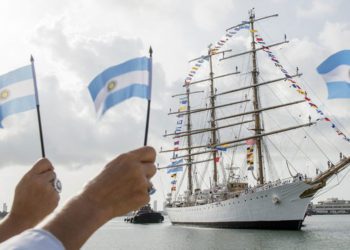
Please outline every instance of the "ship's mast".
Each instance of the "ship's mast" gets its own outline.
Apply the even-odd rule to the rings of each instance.
[[[171,97],[182,96],[188,96],[187,111],[170,112],[169,115],[187,115],[187,130],[180,133],[165,133],[165,136],[172,136],[175,138],[187,137],[187,147],[177,148],[176,151],[187,151],[189,154],[180,156],[188,161],[187,162],[176,166],[188,166],[188,189],[192,194],[193,188],[193,171],[192,167],[203,162],[213,162],[213,180],[214,188],[218,183],[217,159],[218,155],[216,147],[224,145],[233,144],[225,148],[230,148],[247,145],[243,141],[252,139],[256,140],[256,150],[258,170],[258,184],[264,184],[265,182],[262,149],[262,138],[266,136],[313,125],[314,123],[310,122],[306,124],[302,124],[297,126],[289,127],[274,131],[264,131],[261,120],[261,113],[270,110],[287,106],[298,104],[306,100],[303,100],[266,107],[261,107],[259,100],[259,87],[288,79],[285,77],[258,83],[257,52],[265,48],[256,48],[254,24],[259,21],[278,16],[278,14],[263,17],[259,18],[255,18],[254,8],[249,13],[249,21],[230,27],[226,31],[240,27],[249,23],[251,32],[251,50],[236,54],[230,55],[225,55],[233,50],[226,50],[219,52],[215,52],[209,48],[207,56],[202,56],[191,60],[190,62],[205,59],[209,61],[210,71],[209,78],[195,81],[184,85],[186,88],[186,93],[177,94]],[[220,78],[229,76],[241,73],[237,71],[216,76],[214,76],[212,59],[213,55],[223,54],[220,61],[252,53],[252,77],[253,83],[249,86],[242,87],[220,93],[216,93],[214,85],[214,80]],[[253,110],[247,112],[216,118],[216,109],[250,101],[246,99],[242,101],[227,103],[216,106],[216,97],[222,95],[245,90],[252,88],[253,94]],[[224,128],[237,126],[248,122],[254,122],[254,135],[229,141],[222,142],[218,142],[217,131]],[[204,91],[196,91],[190,92],[189,87],[194,84],[205,82],[210,82],[210,106],[208,107],[190,110],[189,95],[202,92]],[[206,112],[210,110],[210,128],[206,127],[192,130],[190,115],[195,113]],[[191,136],[203,133],[210,133],[211,137],[210,142],[204,145],[193,146]],[[218,121],[224,120],[247,115],[253,115],[252,120],[245,120],[239,123],[233,123],[222,126],[217,126]],[[194,161],[194,155],[211,154],[209,159]],[[284,41],[273,44],[265,45],[265,47],[271,48],[288,42],[285,37]],[[166,150],[161,149],[160,153],[174,152],[175,148]],[[173,168],[173,166],[166,166],[157,169],[164,169]],[[291,77],[297,77],[302,76],[298,72]]]
[[[192,141],[191,134],[188,134],[187,138],[188,154],[187,161],[188,165],[188,189],[191,195],[192,193],[193,188],[192,173]],[[190,109],[190,89],[188,85],[186,87],[187,106],[187,110],[189,113]],[[191,114],[188,114],[187,117],[187,131],[191,131]]]
[[[258,75],[256,55],[255,37],[254,28],[254,24],[255,16],[253,8],[250,12],[250,24],[251,34],[252,58],[253,68],[252,72],[253,86],[253,105],[254,111],[258,111],[260,108],[259,100],[258,81]],[[262,137],[257,137],[256,142],[256,146],[258,162],[258,166],[259,176],[258,180],[260,184],[264,184],[263,162],[262,149]],[[256,112],[253,116],[255,121],[255,135],[259,136],[260,135],[262,130],[261,126],[260,117],[260,112]]]
[[[211,144],[216,144],[217,142],[216,129],[216,112],[214,106],[215,108],[215,102],[216,96],[215,98],[214,81],[214,77],[212,61],[212,51],[209,47],[208,56],[209,54],[210,74],[210,105],[211,109],[210,113],[211,117],[210,125],[212,129],[211,134]],[[215,149],[212,153],[213,157],[213,167],[214,165],[213,174],[214,187],[218,186],[217,185],[218,178],[217,177],[217,152]]]

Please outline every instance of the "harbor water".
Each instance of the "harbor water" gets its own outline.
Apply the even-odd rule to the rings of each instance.
[[[159,224],[141,225],[127,223],[123,221],[123,218],[118,218],[111,221],[98,230],[89,240],[82,249],[89,250],[126,249],[179,250],[186,249],[197,250],[215,249],[219,250],[224,249],[350,249],[350,215],[320,215],[305,217],[304,225],[300,231],[249,230],[229,229],[217,229],[182,226],[172,226],[166,216],[164,223]]]

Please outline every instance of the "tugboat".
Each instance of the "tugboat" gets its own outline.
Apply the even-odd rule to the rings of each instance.
[[[133,216],[124,218],[124,221],[136,224],[142,224],[155,223],[159,223],[163,222],[164,218],[162,214],[151,209],[151,207],[149,204],[141,208],[133,214]]]
[[[0,211],[0,220],[6,216],[7,214],[8,213],[4,211]]]

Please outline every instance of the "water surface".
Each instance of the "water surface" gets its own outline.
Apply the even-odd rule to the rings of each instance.
[[[91,249],[99,249],[103,250],[112,249],[173,250],[189,249],[193,250],[250,249],[350,249],[350,215],[323,215],[321,216],[313,216],[307,217],[301,231],[250,230],[228,229],[219,229],[203,228],[183,226],[172,226],[167,217],[164,223],[160,224],[140,225],[132,224],[124,222],[122,218],[118,218],[111,221],[98,230],[82,248],[86,250]]]

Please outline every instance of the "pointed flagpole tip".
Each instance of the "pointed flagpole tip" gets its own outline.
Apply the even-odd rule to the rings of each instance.
[[[153,51],[152,47],[150,45],[149,51],[150,57],[152,57]]]
[[[32,55],[30,57],[30,61],[33,62],[34,62],[34,59]]]

